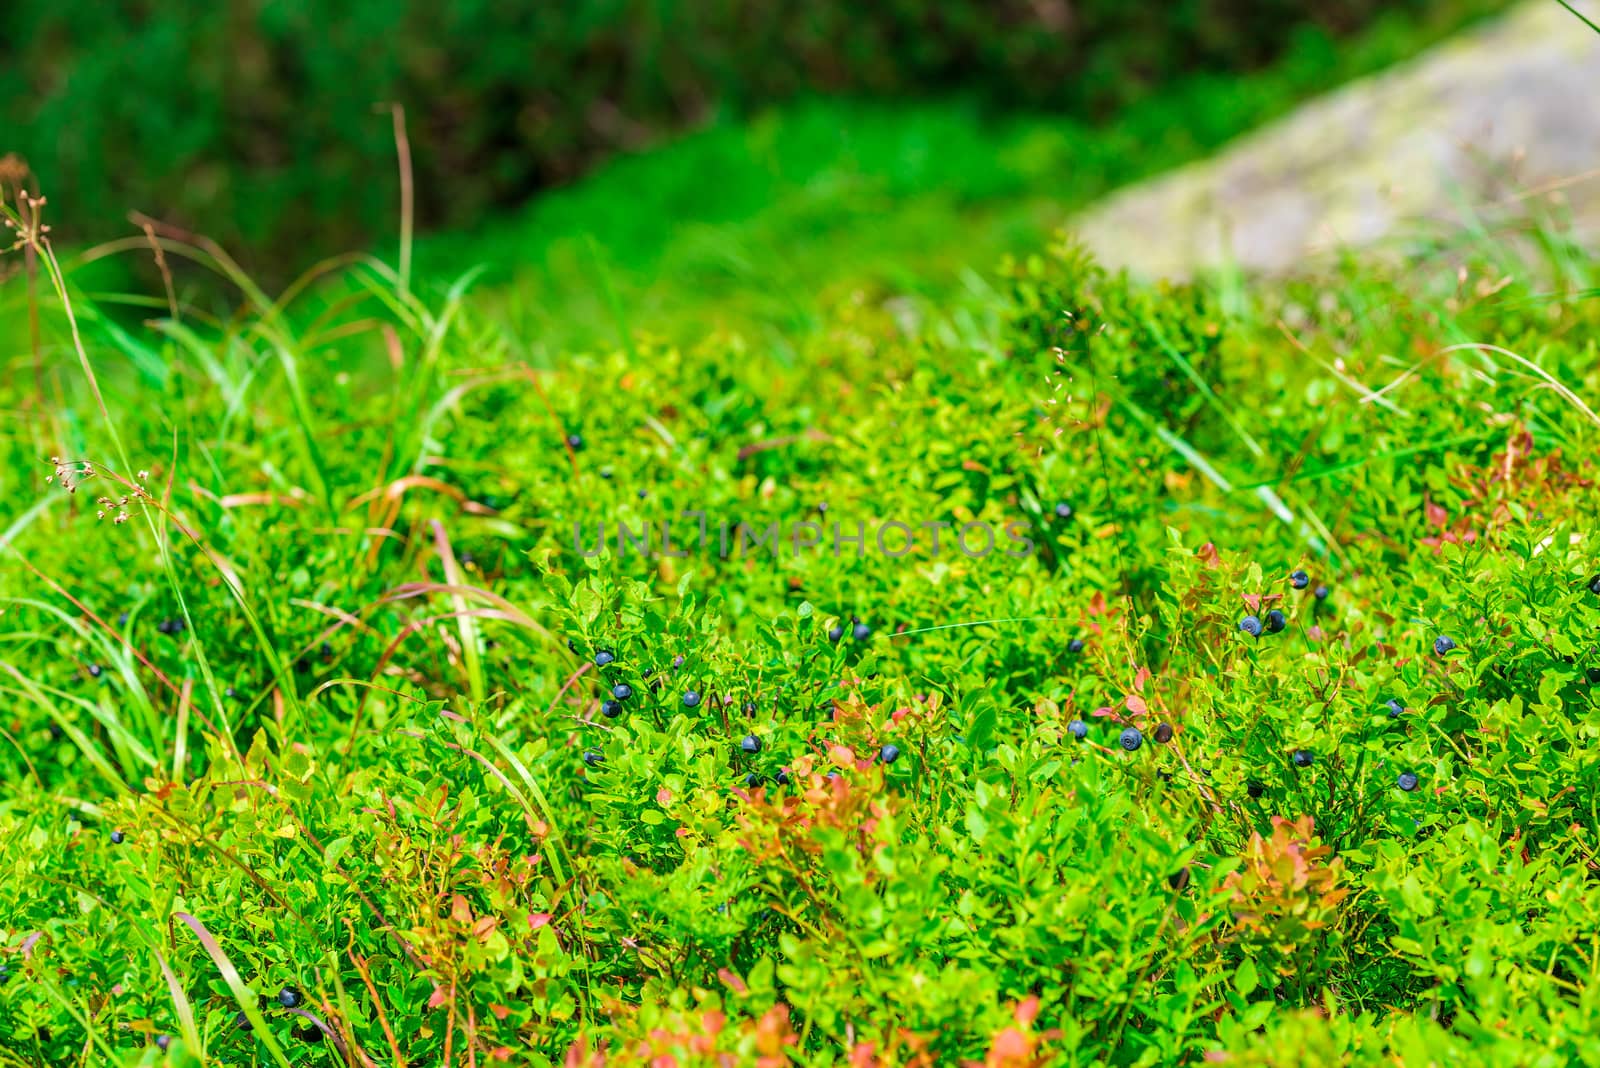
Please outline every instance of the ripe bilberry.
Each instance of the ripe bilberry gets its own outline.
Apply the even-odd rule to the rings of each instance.
[[[1154,733],[1154,738],[1158,743],[1165,744],[1169,742],[1173,736],[1174,729],[1170,723],[1162,722],[1156,729]]]
[[[1297,569],[1290,574],[1290,583],[1294,589],[1304,589],[1309,583],[1309,575],[1303,570]]]
[[[615,718],[621,715],[623,711],[623,706],[621,702],[616,700],[607,700],[602,703],[601,709],[602,715],[608,718]]]
[[[301,995],[295,988],[286,986],[279,991],[276,998],[278,1003],[284,1008],[288,1009],[296,1007],[301,1002]]]
[[[892,744],[885,744],[880,751],[880,759],[886,764],[892,764],[900,757],[900,751],[898,747]]]
[[[118,830],[112,830],[109,836],[111,843],[121,845],[125,839],[124,831]]]
[[[1270,633],[1278,633],[1285,629],[1286,624],[1286,620],[1282,611],[1275,609],[1268,612],[1265,618],[1265,624],[1266,630]]]
[[[742,739],[741,744],[741,748],[744,753],[753,755],[759,753],[762,747],[761,740],[755,734],[749,734]]]
[[[1386,703],[1389,712],[1390,718],[1397,718],[1404,713],[1405,709],[1399,700],[1390,698]]]
[[[99,664],[89,664],[87,670],[89,675],[93,678],[97,678],[101,677],[103,670]]]
[[[1435,638],[1432,647],[1436,655],[1443,657],[1456,648],[1456,642],[1451,638],[1445,635],[1441,635]]]
[[[701,695],[696,690],[690,690],[685,692],[682,700],[685,707],[692,708],[697,707],[701,700]]]
[[[1067,730],[1071,735],[1080,740],[1086,737],[1087,733],[1087,725],[1080,719],[1075,719],[1068,723]]]
[[[614,698],[619,701],[624,701],[631,697],[633,693],[632,687],[628,684],[624,682],[618,682],[612,689],[612,693]]]
[[[1135,727],[1129,726],[1122,731],[1119,737],[1119,743],[1124,750],[1131,752],[1138,750],[1142,744],[1143,737],[1140,731]]]
[[[1329,595],[1329,588],[1325,585],[1318,585],[1313,592],[1316,599],[1320,601],[1326,600]]]
[[[582,759],[586,765],[593,767],[604,762],[604,757],[600,752],[593,750],[589,750],[584,753]]]
[[[1403,791],[1410,792],[1416,789],[1419,783],[1418,776],[1410,772],[1404,772],[1399,774],[1397,781],[1398,787]]]
[[[836,625],[828,630],[828,638],[830,642],[836,643],[841,640],[844,632],[842,625]]]
[[[616,658],[611,651],[602,649],[596,652],[594,659],[596,666],[603,667],[614,662]]]
[[[1291,758],[1295,766],[1301,768],[1310,767],[1314,761],[1314,754],[1308,750],[1301,749],[1293,751]]]
[[[1253,799],[1258,799],[1262,797],[1265,791],[1264,785],[1258,781],[1254,780],[1247,780],[1246,784],[1246,788],[1248,796]]]
[[[1073,509],[1069,503],[1061,502],[1055,505],[1054,511],[1057,518],[1065,520],[1070,518],[1073,514]]]
[[[574,451],[580,451],[583,447],[583,441],[582,436],[576,433],[572,433],[567,436],[566,441],[567,446]]]
[[[856,641],[865,641],[871,636],[872,632],[871,628],[864,622],[856,622],[853,628],[852,635]]]
[[[1085,644],[1083,640],[1079,638],[1073,638],[1068,642],[1067,647],[1068,652],[1074,654],[1080,653],[1083,649]]]
[[[1259,637],[1262,632],[1262,624],[1259,618],[1253,615],[1248,615],[1238,622],[1238,629],[1252,637]]]

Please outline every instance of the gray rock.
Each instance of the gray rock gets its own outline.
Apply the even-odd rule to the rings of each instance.
[[[1600,36],[1552,0],[1531,1],[1453,39],[1407,64],[1340,89],[1233,143],[1215,157],[1119,192],[1087,210],[1073,225],[1104,263],[1146,276],[1184,277],[1200,269],[1230,264],[1252,270],[1281,271],[1340,248],[1455,229],[1468,222],[1496,226],[1510,219],[1573,225],[1582,236],[1600,233]],[[1600,0],[1576,0],[1573,6],[1600,23]]]

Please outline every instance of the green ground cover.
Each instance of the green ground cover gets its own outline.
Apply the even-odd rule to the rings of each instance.
[[[1553,230],[1468,235],[1409,257],[1354,259],[1299,277],[1146,287],[1100,271],[1070,240],[1038,237],[1076,193],[1046,190],[1083,139],[935,107],[894,116],[821,103],[626,162],[491,234],[425,242],[409,283],[380,258],[355,257],[271,297],[210,246],[161,240],[174,288],[109,294],[93,267],[63,276],[27,223],[0,290],[0,693],[0,1065],[985,1065],[1561,1065],[1598,1062],[1600,547],[1596,545],[1600,279],[1593,253]],[[1084,171],[1103,183],[1207,147],[1284,98],[1264,95],[1162,155],[1134,110]],[[692,181],[716,157],[738,178],[721,195]]]
[[[1069,243],[989,273],[987,302],[910,326],[892,306],[844,300],[786,366],[724,334],[682,347],[650,341],[536,370],[509,358],[516,341],[468,299],[420,300],[374,260],[326,285],[365,295],[310,324],[256,293],[230,324],[170,320],[135,337],[82,301],[37,300],[47,368],[7,384],[4,676],[0,1025],[12,1063],[1120,1064],[1571,1063],[1595,1056],[1596,640],[1596,304],[1593,258],[1551,236],[1539,263],[1457,249],[1392,272],[1373,264],[1271,285],[1145,289],[1097,272]],[[681,555],[580,551],[620,519],[635,531],[670,520]],[[822,547],[718,545],[721,523],[821,525]],[[867,538],[834,554],[832,522]]]

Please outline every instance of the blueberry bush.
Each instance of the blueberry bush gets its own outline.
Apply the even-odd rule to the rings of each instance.
[[[1600,889],[1600,546],[1596,540],[1600,308],[1592,258],[1553,234],[1524,250],[1446,247],[1401,265],[1359,261],[1281,281],[1144,286],[1101,270],[1069,240],[1003,264],[967,302],[920,308],[843,298],[790,364],[727,332],[676,346],[637,330],[625,346],[527,363],[504,322],[480,313],[469,283],[412,287],[380,261],[358,258],[272,298],[208,246],[183,249],[238,287],[238,313],[214,320],[156,296],[135,326],[63,277],[22,203],[16,277],[0,291],[8,347],[0,531],[0,1063],[163,1065],[757,1065],[1576,1064],[1600,1057]]]

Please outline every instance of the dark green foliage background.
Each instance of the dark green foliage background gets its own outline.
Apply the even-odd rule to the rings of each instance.
[[[1168,4],[1002,0],[771,3],[721,0],[579,0],[557,3],[232,0],[224,3],[165,0],[112,4],[83,0],[12,0],[0,28],[0,150],[23,154],[56,204],[56,218],[97,239],[118,228],[130,207],[263,252],[260,262],[303,265],[309,254],[358,246],[392,230],[396,198],[391,125],[375,105],[397,100],[407,108],[415,148],[421,218],[428,224],[457,225],[578,174],[602,157],[723,114],[739,114],[807,92],[887,97],[970,91],[993,104],[1100,118],[1180,77],[1252,69],[1282,53],[1298,36],[1342,34],[1383,14],[1449,22],[1501,6],[1496,0],[1344,0],[1316,5],[1287,0],[1189,0]]]

